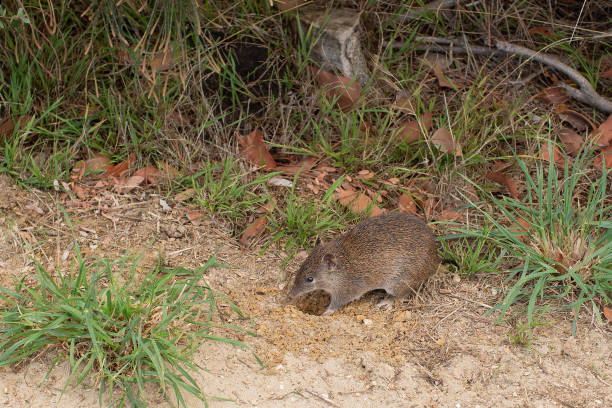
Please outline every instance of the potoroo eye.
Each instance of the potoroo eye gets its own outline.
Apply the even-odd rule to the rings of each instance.
[[[314,279],[312,276],[310,276],[306,278],[306,282],[311,283],[315,280]]]

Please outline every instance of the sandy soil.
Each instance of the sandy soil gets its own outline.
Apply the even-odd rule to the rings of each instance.
[[[207,368],[195,376],[208,395],[231,398],[231,402],[210,399],[212,407],[576,407],[612,407],[612,326],[595,322],[588,310],[581,310],[576,335],[572,337],[569,313],[553,312],[544,319],[549,324],[537,328],[530,348],[512,343],[511,336],[517,332],[516,326],[506,323],[494,325],[494,316],[484,316],[489,307],[499,301],[501,280],[492,275],[459,280],[440,269],[417,298],[396,303],[392,310],[382,311],[375,306],[380,294],[370,294],[331,316],[320,317],[283,303],[285,286],[280,255],[271,250],[258,257],[258,250],[242,251],[224,232],[223,225],[208,219],[194,226],[185,216],[187,208],[178,203],[171,212],[162,212],[157,195],[138,193],[129,197],[109,197],[88,208],[63,201],[74,224],[78,241],[86,256],[119,257],[127,252],[144,254],[140,268],[144,272],[156,262],[160,250],[167,266],[195,267],[204,264],[211,254],[235,269],[213,268],[206,278],[212,286],[232,298],[253,321],[258,336],[242,338],[266,365],[261,368],[250,351],[216,343],[206,343],[195,356],[198,366]],[[11,286],[13,279],[34,274],[33,256],[48,268],[68,268],[72,253],[72,237],[53,199],[61,198],[37,191],[23,191],[0,175],[0,285]],[[0,368],[0,406],[13,407],[60,406],[64,408],[98,406],[96,386],[69,390],[59,399],[67,374],[67,364],[60,364],[41,385],[55,355],[52,350],[19,367]],[[168,406],[152,389],[149,406]],[[300,260],[293,260],[287,271],[294,271]],[[248,321],[233,321],[247,327]]]

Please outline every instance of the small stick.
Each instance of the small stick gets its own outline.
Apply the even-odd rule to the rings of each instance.
[[[329,399],[321,395],[316,393],[309,390],[303,390],[307,393],[321,400],[334,407],[338,407],[339,408],[339,406]]]

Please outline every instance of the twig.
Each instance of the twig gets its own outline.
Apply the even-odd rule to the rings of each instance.
[[[503,41],[496,41],[495,48],[482,46],[478,46],[470,44],[465,41],[433,37],[416,37],[415,40],[431,44],[426,47],[419,47],[418,49],[428,50],[436,52],[448,52],[463,53],[479,55],[499,55],[504,54],[519,55],[552,67],[557,70],[563,73],[577,83],[579,88],[572,87],[563,82],[558,84],[571,97],[607,113],[612,113],[612,102],[598,94],[588,81],[580,73],[561,61],[556,57]],[[385,44],[390,45],[394,48],[400,48],[406,45],[404,42],[388,42]]]
[[[328,398],[327,398],[322,395],[316,393],[309,390],[303,390],[307,393],[325,402],[331,406],[336,407],[338,407],[338,405],[336,404]]]

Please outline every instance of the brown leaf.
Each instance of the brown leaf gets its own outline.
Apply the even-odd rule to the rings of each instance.
[[[552,32],[550,28],[541,26],[537,26],[539,27],[535,27],[529,30],[528,33],[532,35],[539,34],[549,37],[552,35]]]
[[[522,240],[525,241],[528,239],[528,234],[530,234],[531,228],[529,222],[519,216],[516,222],[511,223],[513,224],[507,229]]]
[[[457,86],[450,81],[446,76],[444,73],[442,68],[439,62],[437,62],[433,64],[433,68],[434,74],[436,77],[438,81],[439,86],[444,88],[457,89]]]
[[[189,188],[175,195],[174,199],[178,201],[185,201],[193,196],[196,192],[197,191],[193,188]]]
[[[338,99],[337,102],[340,108],[343,110],[350,108],[360,97],[362,89],[361,85],[356,80],[335,74],[323,69],[318,69],[311,66],[310,68],[317,82],[324,87],[325,91],[331,99]]]
[[[612,113],[604,122],[603,121],[600,125],[593,133],[595,142],[598,146],[602,147],[609,146],[612,142]]]
[[[454,154],[456,156],[462,156],[462,151],[461,147],[459,143],[455,142],[450,132],[447,128],[439,128],[431,137],[431,142],[439,148],[442,152]]]
[[[244,137],[238,136],[238,140],[242,148],[242,155],[252,164],[259,166],[264,166],[268,170],[276,168],[276,162],[267,149],[263,139],[263,134],[258,130],[256,129]]]
[[[571,124],[574,128],[580,132],[584,132],[589,128],[594,130],[595,126],[594,124],[590,119],[584,115],[576,111],[569,109],[566,105],[562,104],[555,108],[555,112],[562,120]]]
[[[12,135],[15,128],[16,127],[19,129],[24,127],[32,118],[32,116],[26,115],[21,117],[17,120],[17,127],[12,119],[9,118],[4,121],[0,123],[0,137],[6,138]]]
[[[334,196],[341,204],[345,206],[354,213],[365,213],[371,205],[371,216],[381,215],[384,211],[375,204],[374,205],[368,196],[357,191],[347,190],[338,187],[335,192]]]
[[[423,208],[425,216],[425,219],[430,220],[434,212],[434,210],[438,203],[436,201],[433,197],[428,197],[423,204]]]
[[[509,176],[503,173],[499,172],[490,172],[485,175],[486,178],[504,186],[508,189],[510,196],[518,201],[520,199],[518,191],[518,186],[516,182]]]
[[[199,210],[191,210],[186,213],[186,216],[190,222],[194,225],[199,225],[201,220],[204,217],[205,213]]]
[[[408,143],[411,143],[419,140],[420,136],[422,133],[430,130],[433,124],[433,121],[431,112],[426,112],[419,119],[411,121],[405,123],[401,126],[398,134],[402,140]]]
[[[398,208],[400,212],[408,213],[409,214],[416,215],[417,213],[417,209],[416,204],[412,197],[404,193],[399,197],[398,204]]]
[[[612,143],[611,145],[607,147],[602,149],[600,155],[596,156],[593,163],[595,167],[600,167],[602,166],[604,161],[605,161],[606,167],[608,169],[612,168]]]
[[[577,154],[584,142],[585,138],[573,130],[568,128],[562,128],[558,133],[559,139],[563,142],[566,147],[566,151],[571,154]]]
[[[107,164],[105,167],[109,176],[122,177],[125,173],[129,171],[132,165],[135,160],[135,156],[132,152],[126,160],[115,165]]]
[[[437,216],[437,220],[440,221],[450,221],[461,222],[465,221],[465,217],[464,216],[459,210],[454,209],[452,210],[444,210]]]
[[[554,163],[557,165],[562,166],[565,164],[565,159],[558,146],[550,142],[547,142],[541,146],[540,153],[540,159],[549,162],[551,161],[550,153],[552,150]]]
[[[501,172],[506,169],[510,167],[514,164],[513,161],[507,161],[498,160],[493,162],[493,169],[492,167],[493,172]]]
[[[551,86],[541,90],[535,97],[547,103],[555,105],[561,104],[566,102],[569,98],[564,89],[558,86]]]
[[[603,307],[603,313],[608,322],[612,323],[612,309],[606,305],[604,306]]]
[[[107,167],[111,161],[108,158],[100,154],[96,154],[89,159],[77,162],[73,168],[72,173],[74,178],[81,179],[87,171],[99,172],[103,173],[106,172]]]
[[[299,171],[301,175],[309,171],[313,168],[317,161],[317,159],[313,157],[307,157],[295,165],[281,165],[276,167],[276,170],[280,171],[286,174],[296,175]]]
[[[139,176],[143,177],[145,184],[157,184],[158,179],[163,175],[160,170],[153,166],[147,166],[140,169],[135,172],[132,176]]]
[[[265,229],[267,222],[267,218],[264,214],[256,219],[253,223],[251,223],[243,233],[239,241],[242,247],[247,247],[250,240],[259,236]]]
[[[366,169],[359,171],[357,176],[355,177],[362,180],[368,180],[374,177],[376,175],[370,171]]]
[[[165,71],[171,68],[174,64],[174,50],[172,46],[168,46],[165,50],[157,52],[156,54],[152,56],[150,66],[151,69],[156,72]]]
[[[396,96],[395,106],[398,110],[412,114],[416,114],[415,105],[416,105],[412,98],[404,91],[400,91]]]
[[[132,176],[128,178],[121,178],[115,185],[115,189],[120,192],[128,192],[143,183],[145,177],[139,176]]]

